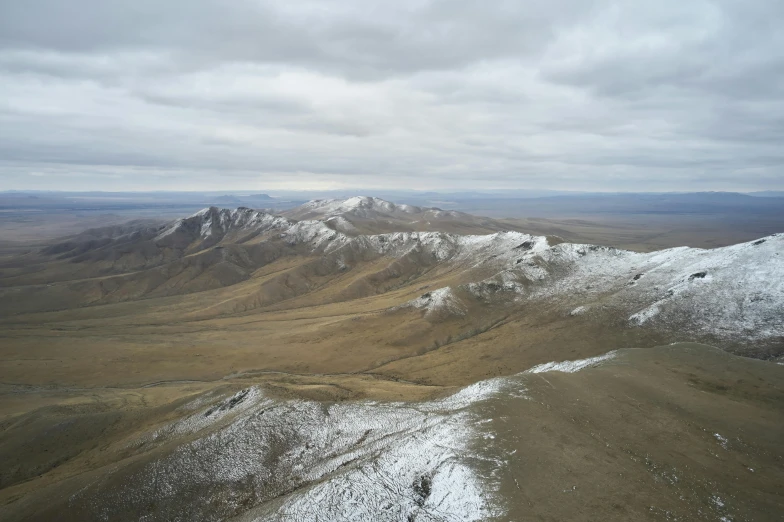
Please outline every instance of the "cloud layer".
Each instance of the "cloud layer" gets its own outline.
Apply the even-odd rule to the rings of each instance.
[[[333,188],[540,188],[586,190],[784,190],[784,31],[784,3],[758,0],[629,1],[535,0],[527,2],[326,0],[289,2],[254,0],[105,1],[27,0],[0,4],[0,188],[116,189]]]

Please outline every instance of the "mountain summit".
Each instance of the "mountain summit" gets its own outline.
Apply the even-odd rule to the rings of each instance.
[[[357,196],[345,199],[323,199],[313,200],[308,202],[294,210],[293,213],[305,213],[309,212],[320,217],[329,217],[351,213],[358,216],[366,216],[372,213],[383,213],[388,214],[401,212],[408,213],[415,213],[422,212],[422,208],[403,204],[396,204],[376,197],[360,196]]]
[[[299,220],[323,220],[335,229],[345,233],[364,233],[369,234],[383,232],[418,231],[442,231],[460,233],[485,233],[499,231],[509,227],[487,218],[483,218],[460,212],[395,203],[374,197],[364,196],[358,196],[345,199],[320,199],[310,201],[298,207],[281,213],[286,217]]]

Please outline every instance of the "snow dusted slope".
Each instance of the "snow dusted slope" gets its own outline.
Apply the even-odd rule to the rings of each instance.
[[[684,344],[641,349],[626,349],[587,359],[541,364],[516,375],[479,381],[447,396],[421,402],[317,401],[280,398],[258,386],[212,389],[177,403],[176,416],[154,417],[153,427],[100,441],[100,454],[116,451],[113,461],[100,461],[85,475],[44,483],[4,506],[5,520],[285,521],[298,522],[323,521],[444,522],[498,520],[778,520],[782,495],[778,489],[783,368],[774,364],[732,356],[707,346]],[[56,428],[62,427],[65,408],[59,408]]]
[[[183,247],[190,244],[192,248],[211,246],[226,238],[236,239],[270,233],[276,233],[290,245],[309,244],[315,252],[332,252],[349,244],[353,247],[369,249],[383,255],[393,255],[407,252],[414,248],[425,249],[441,261],[457,256],[464,260],[474,257],[480,259],[483,254],[493,256],[502,254],[515,245],[527,241],[545,241],[526,234],[510,232],[485,235],[464,235],[441,232],[395,232],[384,234],[359,234],[353,224],[345,218],[344,214],[361,215],[365,212],[385,211],[390,212],[423,213],[435,216],[460,213],[395,204],[377,198],[357,197],[344,200],[317,200],[303,205],[300,209],[310,209],[323,218],[296,220],[242,207],[232,210],[213,207],[206,208],[186,218],[177,220],[162,229],[153,240],[159,245]]]
[[[490,459],[471,446],[490,435],[472,407],[490,399],[500,391],[519,391],[520,386],[498,379],[474,384],[445,399],[421,403],[346,402],[332,404],[267,398],[259,388],[248,388],[209,406],[201,399],[183,409],[193,413],[134,442],[132,448],[163,445],[189,436],[193,439],[113,485],[92,484],[70,499],[77,504],[98,494],[103,502],[90,505],[92,518],[121,519],[142,516],[153,506],[158,520],[222,520],[242,512],[242,520],[368,520],[393,521],[419,520],[482,521],[501,513],[494,493],[495,484],[476,469],[476,463]]]
[[[160,244],[172,243],[177,241],[214,240],[221,240],[227,233],[234,232],[257,233],[288,228],[294,223],[282,217],[242,207],[233,210],[210,207],[202,210],[187,218],[176,220],[163,230],[154,240]]]
[[[286,217],[299,220],[322,220],[333,223],[334,229],[351,234],[403,231],[415,231],[438,230],[465,233],[488,233],[505,229],[509,226],[490,219],[474,216],[460,212],[394,203],[377,198],[363,196],[344,199],[314,200],[282,213]]]
[[[760,340],[784,336],[784,235],[778,234],[755,241],[711,250],[680,248],[645,254],[581,245],[561,244],[546,252],[543,258],[551,265],[565,268],[566,274],[536,291],[538,297],[569,294],[585,298],[586,303],[579,302],[574,304],[590,307],[591,298],[606,293],[612,293],[605,303],[627,310],[629,323],[633,326],[664,326],[686,332],[711,334],[719,338]]]
[[[428,316],[438,309],[457,315],[465,314],[465,306],[455,295],[460,292],[474,299],[492,302],[506,297],[517,303],[541,302],[560,305],[566,315],[581,316],[608,310],[626,315],[628,327],[664,328],[688,335],[709,335],[726,341],[757,340],[775,340],[784,336],[784,235],[778,234],[752,242],[711,250],[680,248],[651,253],[638,253],[588,245],[561,244],[549,248],[541,237],[523,252],[500,251],[490,262],[505,262],[494,277],[488,279],[433,291],[407,304],[413,307],[425,309]],[[476,256],[477,264],[484,261]]]
[[[405,232],[369,236],[367,235],[354,238],[345,238],[335,237],[337,243],[327,246],[325,250],[330,252],[349,244],[356,247],[370,249],[380,254],[400,256],[414,249],[419,249],[439,261],[477,265],[488,263],[496,265],[510,261],[517,253],[515,249],[522,244],[530,244],[539,248],[546,248],[547,242],[545,238],[516,232],[506,232],[484,235],[460,235],[437,232]]]
[[[318,217],[322,219],[349,214],[359,217],[371,217],[378,213],[388,214],[393,213],[417,213],[422,212],[423,208],[402,204],[397,204],[373,197],[359,196],[346,199],[330,199],[314,200],[306,203],[290,212],[292,215]]]
[[[408,214],[425,214],[435,218],[442,218],[446,217],[457,218],[474,217],[461,212],[394,203],[375,197],[357,196],[346,199],[327,199],[310,201],[291,211],[291,213],[310,213],[318,216],[322,219],[349,214],[358,217],[373,217],[376,213],[391,214],[403,213]]]

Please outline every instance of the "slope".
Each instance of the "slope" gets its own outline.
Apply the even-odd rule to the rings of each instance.
[[[536,367],[518,375],[481,382],[425,402],[318,402],[289,399],[240,382],[205,391],[191,389],[178,399],[151,407],[118,408],[115,419],[103,419],[104,433],[84,433],[95,446],[64,457],[57,469],[1,490],[3,520],[167,519],[210,520],[311,520],[317,515],[333,520],[599,520],[777,520],[783,500],[780,487],[784,472],[780,459],[784,392],[784,369],[780,365],[736,357],[703,345],[684,344],[641,350],[621,350],[596,359]],[[5,423],[6,443],[0,450],[7,462],[15,462],[33,448],[23,442],[29,429],[54,424],[36,439],[37,445],[66,446],[79,428],[102,419],[99,406],[75,408],[29,414]],[[147,422],[133,426],[141,416]]]

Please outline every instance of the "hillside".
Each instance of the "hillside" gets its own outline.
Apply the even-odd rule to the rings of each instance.
[[[134,520],[140,517],[167,520],[311,520],[315,512],[332,520],[568,520],[777,520],[780,505],[783,369],[778,365],[735,357],[705,346],[684,344],[640,350],[622,350],[597,359],[536,367],[517,375],[480,382],[445,397],[425,402],[319,402],[279,397],[256,386],[224,387],[218,392],[191,392],[170,404],[149,406],[161,401],[148,389],[135,392],[151,403],[118,409],[111,419],[106,402],[22,415],[3,424],[5,442],[0,449],[6,463],[0,499],[5,520]],[[51,455],[42,459],[26,441],[30,426],[80,440],[81,448],[38,435],[36,443]],[[22,462],[38,458],[40,477],[13,484]]]
[[[310,520],[315,509],[332,519],[443,520],[574,519],[604,519],[775,520],[784,470],[780,461],[784,356],[784,234],[714,249],[681,247],[644,253],[509,230],[495,220],[359,197],[343,200],[313,201],[281,214],[245,208],[210,208],[164,224],[142,221],[93,229],[2,260],[0,271],[0,458],[9,463],[0,474],[0,510],[3,520],[136,520],[141,512],[155,520]]]

